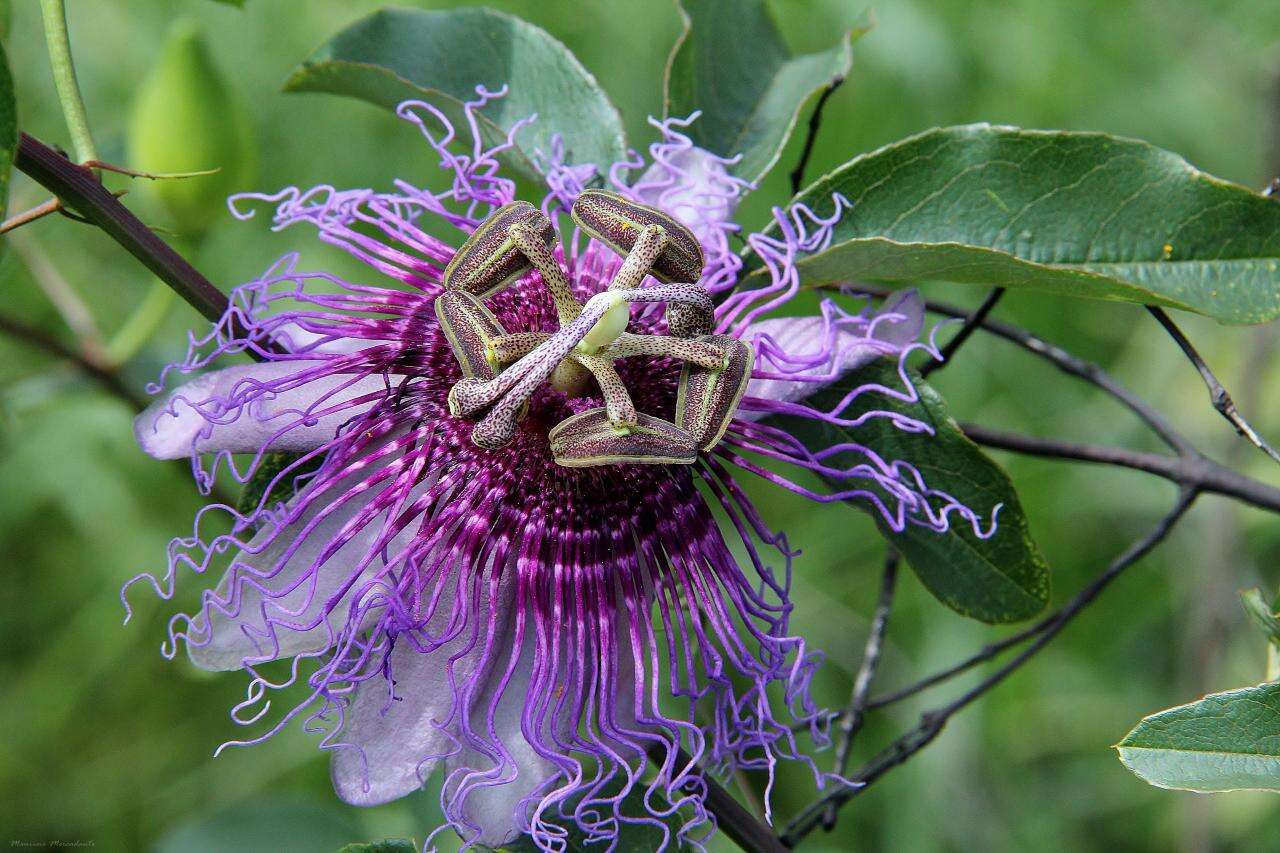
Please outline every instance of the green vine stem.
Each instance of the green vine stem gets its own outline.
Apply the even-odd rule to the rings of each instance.
[[[60,103],[78,162],[98,160],[98,155],[89,129],[87,115],[75,72],[68,34],[64,0],[41,0],[41,9],[51,68]]]

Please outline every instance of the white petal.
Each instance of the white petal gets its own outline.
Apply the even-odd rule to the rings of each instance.
[[[668,159],[672,168],[661,162],[656,162],[646,170],[632,188],[638,199],[644,203],[664,209],[688,227],[705,247],[714,241],[715,226],[729,220],[736,206],[736,199],[731,191],[732,181],[724,165],[707,151],[694,147],[669,154]]]
[[[341,425],[374,404],[368,401],[308,420],[302,414],[314,405],[316,411],[324,411],[361,396],[384,393],[387,385],[381,375],[352,380],[352,375],[325,376],[286,391],[253,392],[250,403],[222,418],[221,403],[234,391],[242,399],[248,384],[235,391],[238,382],[277,383],[306,369],[320,365],[319,361],[293,361],[242,365],[208,373],[178,388],[155,402],[135,419],[135,436],[145,452],[159,459],[175,459],[206,451],[256,452],[264,448],[275,451],[307,451],[332,439]],[[211,423],[195,406],[202,405],[207,411],[213,406],[215,419],[228,422]],[[292,425],[283,435],[275,434]]]
[[[397,699],[389,702],[385,679],[375,677],[361,684],[348,708],[338,742],[359,747],[334,750],[331,760],[331,775],[335,790],[343,801],[360,807],[387,803],[415,791],[426,781],[440,761],[425,758],[447,752],[454,746],[450,736],[434,723],[445,723],[453,713],[454,695],[449,678],[450,660],[454,679],[459,684],[471,677],[482,658],[484,630],[482,625],[474,649],[469,625],[457,638],[426,654],[402,638],[391,653],[391,670]],[[450,582],[443,592],[427,633],[440,636],[451,618],[457,591]],[[513,585],[504,585],[499,594],[503,603],[499,605],[505,623],[513,596]]]
[[[345,624],[350,604],[361,591],[364,580],[385,568],[384,555],[395,555],[404,549],[419,525],[411,524],[393,538],[388,546],[370,559],[361,575],[330,613],[326,621],[306,632],[280,627],[272,628],[280,649],[263,632],[267,630],[267,618],[305,625],[321,613],[326,601],[342,587],[381,532],[386,512],[372,518],[315,571],[315,579],[305,578],[296,589],[279,597],[266,596],[255,586],[244,582],[238,615],[232,618],[214,609],[207,623],[203,613],[192,620],[191,633],[197,637],[211,637],[206,645],[188,645],[189,659],[203,669],[218,671],[239,669],[246,658],[280,658],[323,651]],[[275,528],[266,526],[235,559],[217,587],[218,596],[225,599],[238,563],[238,574],[272,590],[284,590],[310,570],[312,564],[346,524],[381,492],[377,487],[359,493],[343,502],[303,536],[306,526],[335,499],[368,472],[345,479],[312,498],[311,505],[298,520],[285,525],[272,542],[264,547]],[[285,552],[302,535],[302,542],[280,571],[269,579],[254,578],[244,566],[263,572],[272,570]],[[429,487],[423,482],[411,492],[410,501]]]
[[[779,379],[751,379],[744,396],[782,402],[798,402],[826,387],[844,374],[868,363],[883,354],[883,350],[865,342],[863,336],[837,327],[835,343],[826,362],[795,372],[795,377],[818,376],[832,376],[822,381],[799,381]],[[745,330],[742,340],[751,341],[761,335],[768,335],[777,345],[791,355],[800,357],[821,352],[826,342],[827,322],[822,316],[771,318],[754,323]],[[878,314],[891,313],[904,315],[904,319],[890,322],[887,318],[876,325],[874,339],[899,350],[917,339],[923,326],[923,304],[917,292],[912,290],[897,293],[886,300]],[[760,412],[740,411],[736,417],[745,420],[756,420],[764,415]],[[761,365],[758,358],[758,367],[776,370],[767,364]]]

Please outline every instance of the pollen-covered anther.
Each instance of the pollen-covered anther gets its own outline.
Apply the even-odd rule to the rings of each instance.
[[[750,380],[755,355],[750,345],[736,338],[720,335],[701,338],[700,342],[721,348],[724,355],[723,369],[711,370],[689,362],[684,365],[679,383],[676,412],[676,423],[693,436],[701,450],[709,451],[721,440],[734,414]]]
[[[553,226],[537,208],[525,201],[514,201],[501,207],[475,229],[446,266],[443,276],[444,287],[448,290],[460,290],[480,298],[492,295],[532,268],[534,264],[525,250],[537,242],[549,253],[556,242],[556,234]],[[512,234],[513,230],[522,235],[523,249]]]
[[[613,464],[692,464],[697,458],[698,448],[694,438],[688,433],[667,421],[639,412],[636,425],[620,430],[610,419],[605,408],[597,408],[580,413],[564,420],[551,430],[548,435],[554,460],[563,467],[588,467]]]
[[[649,226],[659,226],[667,240],[647,271],[661,282],[698,282],[705,263],[702,247],[691,231],[678,220],[661,210],[629,200],[618,194],[604,190],[589,189],[582,192],[574,202],[571,211],[572,217],[585,232],[608,245],[621,255],[628,256]]]
[[[434,308],[442,331],[460,366],[465,377],[489,380],[496,376],[501,364],[494,350],[494,341],[503,337],[505,332],[498,320],[479,299],[467,291],[444,291],[435,301]]]

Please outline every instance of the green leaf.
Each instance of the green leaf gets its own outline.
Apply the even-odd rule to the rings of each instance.
[[[865,33],[866,28],[844,33],[834,48],[799,56],[792,56],[763,0],[676,0],[685,26],[669,57],[664,78],[666,115],[682,118],[699,109],[703,115],[686,131],[696,145],[724,157],[742,155],[732,172],[748,180],[757,181],[773,167],[794,128],[801,108],[817,91],[844,77],[851,64],[851,37]]]
[[[416,853],[418,848],[415,842],[405,839],[386,839],[380,841],[348,844],[338,850],[337,853]]]
[[[465,127],[461,104],[474,98],[477,84],[494,91],[508,84],[509,94],[485,107],[479,120],[486,143],[493,146],[504,139],[517,121],[537,115],[537,121],[520,132],[515,148],[501,156],[507,164],[529,178],[541,177],[531,158],[534,150],[549,153],[553,134],[562,135],[567,163],[592,163],[603,169],[626,156],[626,147],[620,116],[596,81],[566,47],[543,30],[513,16],[483,8],[468,8],[443,11],[383,9],[353,24],[331,39],[300,66],[285,84],[286,91],[319,91],[351,96],[392,108],[405,99],[422,99],[442,110],[456,126]]]
[[[18,136],[16,106],[12,80],[4,48],[0,44],[0,219],[2,219],[7,209],[10,172],[16,152]]]
[[[225,5],[229,5],[234,6],[238,8],[243,8],[246,0],[215,0],[215,2],[221,3]]]
[[[1145,717],[1116,747],[1123,763],[1143,780],[1158,787],[1205,792],[1257,789],[1280,791],[1280,684],[1272,683],[1211,695],[1198,701]]]
[[[1193,311],[1230,323],[1260,323],[1280,316],[1280,202],[1200,172],[1181,158],[1145,143],[1093,133],[1024,130],[983,124],[932,130],[854,159],[801,192],[796,198],[824,217],[834,211],[833,193],[841,193],[853,206],[841,216],[828,247],[804,256],[798,265],[809,283],[857,279],[902,282],[926,279],[1040,290],[1063,295],[1158,304]]]
[[[934,428],[935,434],[907,433],[895,427],[888,418],[874,417],[852,430],[805,418],[776,416],[771,419],[816,452],[848,440],[862,444],[887,460],[902,459],[917,467],[930,487],[943,490],[981,515],[987,516],[1000,503],[996,534],[985,540],[975,536],[969,525],[957,519],[945,534],[909,524],[903,532],[894,532],[873,512],[885,536],[902,554],[927,589],[945,605],[963,615],[991,624],[1026,620],[1042,610],[1050,596],[1050,569],[1030,533],[1028,522],[1012,484],[1005,472],[960,431],[939,394],[913,371],[912,376],[920,401],[907,404],[877,393],[856,398],[844,416],[851,419],[872,408],[891,411],[923,422]],[[901,388],[896,362],[879,358],[804,401],[815,408],[829,410],[853,388],[870,382]],[[840,453],[825,462],[832,468],[846,467],[861,460]]]

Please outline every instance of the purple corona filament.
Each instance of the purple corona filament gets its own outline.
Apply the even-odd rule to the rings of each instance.
[[[518,387],[524,408],[507,445],[485,450],[470,439],[478,421],[450,412],[449,392],[463,377],[432,309],[457,245],[516,192],[498,163],[524,122],[494,149],[480,142],[479,112],[502,93],[479,88],[459,128],[428,103],[407,101],[396,112],[419,131],[453,181],[437,194],[398,180],[386,191],[324,187],[235,196],[230,210],[244,220],[269,204],[275,231],[304,225],[390,282],[361,284],[302,269],[293,253],[233,292],[229,312],[149,389],[158,395],[175,375],[200,374],[161,397],[136,423],[139,443],[157,458],[190,458],[202,492],[223,472],[241,483],[274,471],[257,507],[206,506],[189,534],[170,543],[166,570],[135,577],[169,600],[183,574],[223,578],[205,586],[197,611],[172,617],[163,652],[172,657],[182,644],[199,667],[248,673],[247,693],[231,714],[251,734],[227,745],[257,744],[298,719],[330,755],[335,790],[347,802],[371,806],[409,794],[440,773],[445,823],[469,843],[499,846],[527,833],[542,850],[562,850],[570,830],[607,846],[631,825],[651,826],[670,844],[701,845],[713,829],[696,769],[677,758],[682,748],[701,769],[774,771],[779,760],[804,762],[824,785],[795,732],[824,744],[826,719],[808,693],[821,656],[788,630],[793,549],[755,510],[737,481],[744,471],[819,502],[858,501],[896,530],[911,524],[942,532],[958,522],[987,537],[996,523],[929,485],[917,468],[856,443],[857,424],[886,417],[903,430],[928,433],[927,425],[874,406],[846,412],[855,398],[916,399],[903,361],[917,349],[937,355],[931,340],[921,342],[921,302],[911,293],[852,313],[825,299],[817,317],[769,318],[799,290],[798,255],[823,245],[848,202],[837,196],[826,218],[800,205],[774,211],[775,229],[745,238],[764,264],[765,285],[739,290],[743,262],[729,244],[735,207],[750,185],[731,175],[732,162],[696,148],[681,131],[694,119],[654,122],[662,140],[618,165],[566,164],[559,139],[538,157],[548,188],[540,207],[559,231],[554,257],[581,303],[606,290],[623,262],[617,253],[577,230],[566,214],[583,188],[604,178],[629,199],[662,209],[691,230],[707,260],[698,291],[715,297],[715,332],[748,343],[757,355],[745,395],[720,444],[689,465],[615,465],[566,469],[552,459],[547,433],[565,419],[603,404],[595,384],[571,394],[542,382],[543,363],[534,358],[492,388]],[[591,314],[558,338],[558,313],[538,272],[527,272],[485,303],[507,334],[529,333],[527,353],[554,352],[593,323]],[[672,421],[682,365],[674,357],[635,353],[613,362],[639,413]],[[813,393],[877,357],[896,361],[900,386],[857,386],[827,409],[806,402]],[[648,278],[631,292],[630,332],[664,334],[666,286]],[[848,426],[851,440],[826,448],[806,446],[765,418],[779,414]],[[823,495],[795,483],[786,468],[819,474],[835,486]],[[282,713],[269,700],[294,685],[306,685],[305,699]],[[428,221],[456,228],[454,241],[431,236]],[[256,353],[262,363],[222,363],[237,353]]]

